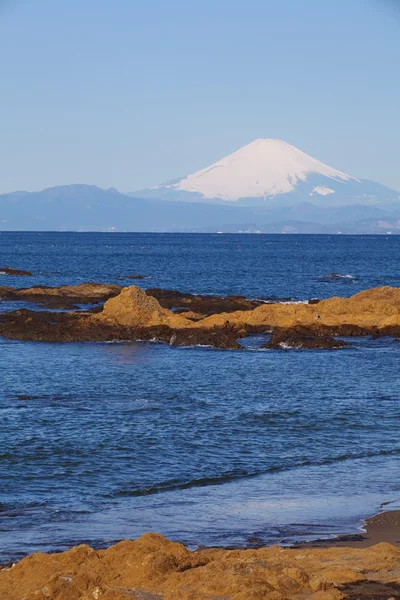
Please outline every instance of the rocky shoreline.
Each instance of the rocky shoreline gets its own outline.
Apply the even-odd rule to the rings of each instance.
[[[105,550],[96,550],[86,545],[78,546],[62,553],[52,554],[37,553],[27,557],[11,567],[0,569],[0,597],[5,600],[122,600],[130,599],[145,600],[268,600],[340,600],[344,598],[366,600],[400,598],[400,511],[391,511],[376,516],[366,521],[366,532],[350,543],[340,539],[304,545],[297,548],[284,548],[277,546],[240,550],[213,548],[190,551],[180,544],[153,533],[146,534],[134,541],[123,541]]]
[[[240,296],[224,297],[187,294],[173,290],[151,289],[145,291],[136,286],[122,287],[118,285],[89,283],[76,286],[20,288],[0,287],[0,300],[31,302],[49,309],[68,309],[67,312],[22,309],[0,314],[0,335],[10,339],[52,342],[134,340],[150,340],[185,346],[202,345],[225,349],[241,349],[240,339],[255,333],[272,335],[264,347],[274,349],[292,348],[301,349],[324,348],[334,349],[346,347],[348,343],[334,338],[342,337],[371,336],[375,338],[386,336],[395,337],[400,336],[400,288],[383,287],[366,290],[348,298],[333,297],[329,299],[307,303],[288,303],[283,301],[249,300]]]

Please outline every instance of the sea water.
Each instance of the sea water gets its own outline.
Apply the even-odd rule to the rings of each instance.
[[[205,545],[246,546],[252,543],[287,543],[359,530],[364,517],[399,504],[400,343],[391,339],[355,339],[350,347],[339,351],[320,350],[310,351],[259,350],[259,338],[245,339],[245,349],[235,351],[204,348],[180,348],[154,343],[47,343],[0,340],[0,563],[37,550],[59,550],[84,541],[101,548],[123,538],[133,538],[151,529],[194,547]],[[75,284],[88,281],[132,284],[117,277],[141,273],[146,278],[134,284],[208,294],[241,294],[251,298],[290,298],[294,301],[348,295],[379,285],[400,286],[400,238],[395,236],[329,236],[37,233],[1,233],[0,238],[0,265],[32,271],[32,278],[0,276],[0,285],[18,286]],[[23,304],[2,302],[2,312]]]

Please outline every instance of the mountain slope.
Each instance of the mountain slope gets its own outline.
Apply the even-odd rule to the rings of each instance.
[[[199,202],[211,202],[274,206],[292,205],[305,200],[321,206],[337,206],[353,204],[363,204],[368,205],[399,200],[399,193],[379,184],[365,180],[359,180],[324,164],[284,141],[271,139],[258,139],[206,168],[178,180],[137,192],[140,197],[148,197]]]
[[[114,189],[105,190],[95,186],[81,185],[72,185],[51,188],[38,192],[17,192],[0,196],[0,230],[61,231],[134,231],[174,232],[178,231],[215,232],[316,233],[385,233],[390,230],[394,233],[400,233],[400,210],[389,212],[382,206],[317,207],[309,202],[300,203],[292,207],[244,206],[234,202],[222,204],[179,202],[169,202],[154,199],[132,198],[120,193]]]

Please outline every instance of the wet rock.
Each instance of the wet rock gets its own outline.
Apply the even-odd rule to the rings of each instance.
[[[76,309],[78,304],[94,304],[104,302],[110,298],[119,294],[122,288],[120,285],[114,285],[91,283],[84,283],[74,286],[63,286],[57,287],[39,286],[28,288],[17,289],[4,286],[0,287],[0,299],[7,300],[29,302],[36,303],[51,309]]]
[[[0,267],[0,275],[17,276],[32,276],[32,272],[16,269],[9,267]]]
[[[382,337],[392,337],[396,338],[396,337],[400,336],[400,323],[399,325],[389,326],[383,327],[374,331],[372,335],[373,339],[376,339]]]
[[[242,337],[246,332],[238,332],[233,328],[224,328],[211,330],[205,330],[194,328],[184,328],[176,329],[165,324],[149,325],[137,320],[135,326],[122,325],[116,321],[101,318],[91,313],[59,313],[23,309],[0,315],[0,336],[12,339],[31,341],[60,342],[89,341],[157,341],[176,346],[211,346],[216,348],[237,349],[241,347],[237,341],[237,337]]]
[[[61,306],[100,302],[109,297],[104,306],[84,312],[48,313],[35,314],[31,311],[17,311],[0,316],[0,335],[16,339],[45,339],[49,341],[136,339],[138,330],[151,332],[155,328],[167,328],[168,332],[178,330],[177,339],[185,335],[181,330],[200,331],[201,341],[197,342],[193,332],[192,337],[193,343],[203,344],[206,333],[214,347],[237,347],[235,340],[243,336],[243,332],[262,333],[275,330],[268,347],[276,343],[289,345],[286,347],[330,348],[346,346],[345,342],[333,340],[331,336],[400,336],[400,289],[385,287],[365,291],[348,298],[335,297],[320,301],[317,305],[301,304],[262,304],[251,310],[246,304],[252,302],[242,298],[218,299],[219,302],[231,301],[246,305],[246,309],[232,312],[214,313],[208,317],[190,309],[194,304],[193,298],[189,298],[186,312],[174,312],[165,307],[152,295],[136,286],[125,287],[96,284],[82,284],[78,286],[66,286],[59,288],[29,288],[21,291],[6,287],[0,288],[0,297],[11,299],[15,297],[29,301],[47,299],[51,306]],[[179,302],[184,302],[180,292],[163,290],[164,302],[176,303],[177,293]],[[167,333],[163,340],[169,342],[171,334]],[[212,310],[217,310],[216,297]],[[199,300],[204,308],[205,297]],[[225,343],[222,336],[229,336]],[[187,345],[188,336],[182,344]]]
[[[231,329],[214,330],[210,331],[199,329],[183,329],[179,330],[174,330],[170,339],[170,345],[179,346],[208,346],[221,349],[239,349],[243,347],[238,343],[237,339],[240,334]]]
[[[263,346],[264,348],[275,349],[331,349],[342,348],[348,346],[348,343],[342,340],[336,340],[333,336],[317,334],[313,331],[305,328],[297,327],[299,328],[285,329],[278,329],[274,330],[268,343]]]
[[[126,275],[117,277],[117,280],[138,280],[145,279],[145,276],[144,276],[140,274],[136,274],[134,275]]]
[[[258,300],[249,300],[242,296],[236,296],[222,297],[218,296],[184,293],[177,290],[168,290],[156,288],[151,288],[146,290],[147,294],[157,299],[161,306],[168,309],[173,309],[174,312],[188,310],[198,314],[207,315],[215,314],[224,312],[228,313],[240,310],[252,310],[264,303]]]
[[[400,584],[392,582],[366,581],[358,581],[360,582],[349,583],[340,587],[340,591],[344,594],[347,600],[400,600]]]

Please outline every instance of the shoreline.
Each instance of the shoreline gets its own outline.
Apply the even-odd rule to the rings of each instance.
[[[76,546],[64,552],[50,554],[40,553],[31,555],[11,566],[4,566],[0,571],[0,597],[9,600],[79,600],[83,599],[122,600],[129,598],[152,600],[214,600],[218,598],[238,600],[307,598],[311,600],[374,599],[400,598],[400,510],[382,512],[364,521],[366,531],[356,536],[339,536],[334,539],[316,541],[289,547],[274,546],[243,549],[208,548],[192,551],[157,534],[148,533],[133,541],[122,541],[107,549],[97,551],[86,545]]]
[[[340,534],[330,537],[323,537],[300,542],[285,544],[281,542],[270,544],[265,544],[249,538],[249,544],[245,545],[199,546],[192,549],[181,542],[175,542],[185,546],[190,552],[194,553],[206,550],[243,551],[243,552],[273,547],[280,547],[286,549],[317,548],[368,548],[377,544],[384,543],[400,547],[400,509],[382,511],[362,520],[362,524],[358,532]],[[55,555],[65,553],[86,543],[82,542],[70,546],[64,550],[44,551],[38,551],[23,555],[18,560],[10,560],[5,563],[0,563],[0,571],[20,562],[25,559],[36,554]],[[103,551],[124,541],[122,540],[113,542],[110,546],[99,547],[93,548],[97,551]],[[125,538],[131,541],[140,538]]]
[[[341,534],[332,538],[323,538],[302,543],[290,545],[290,548],[353,548],[368,548],[380,543],[386,543],[400,547],[400,510],[383,511],[363,520],[363,529],[360,533],[348,534]]]

